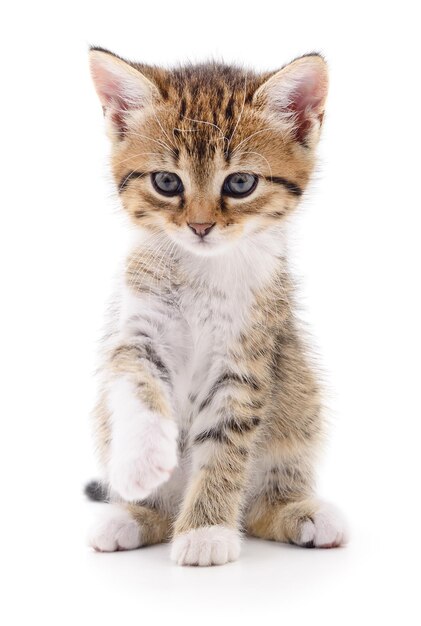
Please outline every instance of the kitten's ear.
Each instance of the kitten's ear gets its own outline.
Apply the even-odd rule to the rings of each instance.
[[[154,84],[139,71],[121,59],[106,51],[93,48],[89,52],[92,78],[106,117],[111,124],[111,130],[117,131],[119,137],[123,136],[126,129],[126,122],[127,112],[137,109],[145,109],[160,97],[158,89]]]
[[[294,61],[273,75],[259,87],[254,96],[254,101],[259,107],[263,106],[274,119],[278,119],[290,127],[297,141],[305,145],[313,145],[317,140],[321,123],[323,119],[325,105],[328,89],[328,75],[326,62],[318,55],[314,54],[302,57]]]

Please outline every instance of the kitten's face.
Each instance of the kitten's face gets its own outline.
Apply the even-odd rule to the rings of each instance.
[[[327,85],[325,63],[318,56],[304,57],[274,75],[257,75],[238,69],[215,65],[191,67],[172,72],[144,66],[131,66],[107,52],[93,51],[93,77],[106,112],[109,133],[113,142],[112,167],[123,205],[137,225],[159,234],[165,233],[175,242],[194,253],[202,255],[218,254],[239,241],[276,225],[294,208],[308,181],[314,161],[314,149],[317,142]]]

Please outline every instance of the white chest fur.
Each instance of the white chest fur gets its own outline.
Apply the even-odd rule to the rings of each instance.
[[[169,509],[174,507],[185,483],[185,476],[189,471],[191,460],[187,443],[198,432],[209,427],[219,415],[209,404],[203,411],[203,403],[217,380],[229,370],[235,370],[231,349],[236,346],[240,334],[248,332],[258,292],[270,288],[271,280],[276,276],[282,250],[279,238],[256,243],[243,249],[239,246],[229,254],[219,257],[207,258],[182,255],[177,259],[176,278],[171,293],[157,282],[148,286],[148,276],[135,288],[124,281],[121,288],[119,312],[111,341],[114,347],[123,344],[138,345],[140,352],[144,343],[155,356],[152,362],[152,372],[158,357],[166,373],[166,382],[162,382],[162,392],[172,407],[177,426],[179,450],[179,464],[170,481],[159,490],[159,495]],[[156,457],[160,468],[159,455],[165,448],[159,442],[176,436],[163,431],[158,442],[145,435],[144,429],[154,420],[158,423],[169,422],[156,414],[151,415],[135,395],[135,390],[131,382],[124,376],[110,384],[109,405],[112,413],[113,447],[111,454],[110,479],[118,493],[130,493],[124,480],[129,475],[145,475],[145,467],[140,473],[138,449],[150,445],[143,458]],[[127,467],[127,457],[130,450],[134,451],[130,472],[117,470],[113,475],[113,468]],[[135,400],[128,407],[128,400]]]
[[[179,286],[176,296],[176,307],[171,308],[156,294],[138,293],[124,284],[122,291],[118,339],[140,332],[146,322],[155,330],[153,340],[165,351],[173,374],[174,386],[174,399],[178,421],[184,422],[193,420],[195,399],[204,394],[224,366],[230,347],[234,345],[241,333],[247,332],[258,291],[268,287],[280,263],[279,258],[283,251],[283,236],[278,232],[270,236],[266,235],[260,239],[256,238],[253,242],[245,242],[220,256],[210,257],[200,257],[187,253],[179,256],[180,274],[184,279]]]

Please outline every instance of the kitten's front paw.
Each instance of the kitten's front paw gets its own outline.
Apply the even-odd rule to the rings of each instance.
[[[135,501],[142,500],[160,485],[168,480],[177,464],[177,428],[174,422],[161,416],[150,414],[146,417],[141,419],[137,425],[135,431],[128,436],[113,441],[111,459],[109,465],[109,481],[112,489],[116,491],[125,501]]]
[[[179,565],[197,565],[202,566],[221,565],[238,559],[240,552],[240,536],[238,530],[220,525],[194,529],[175,537],[172,545],[171,558]]]

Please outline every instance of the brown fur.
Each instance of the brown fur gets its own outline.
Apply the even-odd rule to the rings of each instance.
[[[259,213],[263,222],[286,215],[296,204],[296,198],[281,185],[271,182],[270,179],[283,178],[304,189],[309,179],[314,163],[313,151],[297,142],[295,135],[286,125],[280,127],[269,119],[263,102],[252,99],[256,91],[273,73],[257,74],[240,68],[214,64],[190,66],[169,71],[159,68],[133,63],[134,67],[160,88],[160,97],[154,103],[153,112],[148,115],[146,132],[144,119],[134,114],[122,142],[115,146],[112,159],[112,171],[117,182],[125,181],[131,172],[161,170],[188,173],[192,185],[181,198],[163,200],[147,190],[147,176],[131,180],[122,194],[124,206],[135,222],[147,228],[153,228],[152,212],[161,210],[170,225],[179,226],[186,222],[215,223],[225,226],[241,223],[250,214]],[[260,195],[240,203],[229,198],[222,200],[212,187],[213,175],[222,180],[228,167],[231,171],[251,171],[262,175]]]
[[[153,108],[145,113],[122,109],[109,121],[113,142],[112,169],[123,205],[135,224],[154,233],[160,219],[169,231],[185,228],[186,223],[214,223],[238,237],[248,217],[258,215],[261,227],[284,218],[294,208],[312,173],[324,99],[312,119],[286,118],[281,123],[269,113],[264,88],[274,73],[257,73],[214,63],[168,70],[134,63],[130,64],[154,85]],[[279,258],[279,272],[270,286],[256,294],[251,325],[235,344],[227,346],[227,362],[235,363],[238,375],[228,371],[206,398],[209,406],[220,388],[228,384],[232,392],[224,407],[224,415],[216,426],[187,439],[194,458],[200,448],[202,462],[189,484],[178,513],[172,520],[147,504],[127,506],[141,525],[149,543],[167,540],[172,533],[179,534],[201,526],[224,525],[235,528],[239,524],[254,536],[299,543],[299,526],[315,514],[313,462],[323,433],[318,385],[301,340],[292,311],[292,287],[285,260]],[[113,373],[130,373],[138,385],[139,396],[148,407],[169,418],[171,412],[164,364],[157,364],[157,357],[146,352],[140,336],[138,343],[123,344],[108,355],[108,369]],[[161,255],[141,248],[128,259],[126,281],[137,292],[159,293],[177,315],[180,284],[193,290],[203,288],[179,269],[175,252],[168,261],[165,248]],[[241,201],[221,196],[220,189],[226,174],[237,171],[253,172],[260,176],[258,192]],[[163,199],[152,189],[148,173],[156,171],[177,172],[186,183],[183,195]],[[101,403],[98,413],[102,446],[106,450],[110,437],[107,414]],[[315,62],[324,67],[323,61],[315,55]],[[222,298],[224,294],[212,293],[212,298]]]

